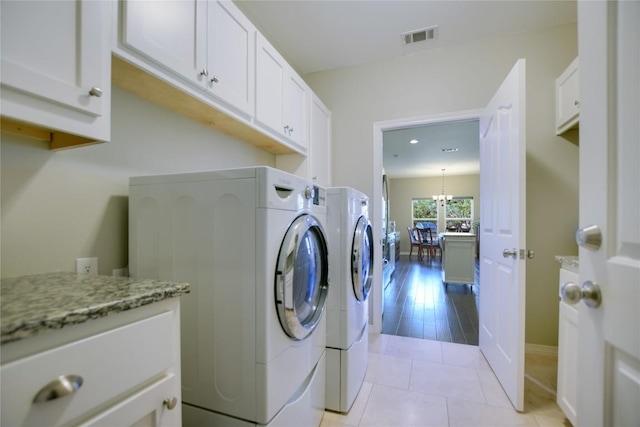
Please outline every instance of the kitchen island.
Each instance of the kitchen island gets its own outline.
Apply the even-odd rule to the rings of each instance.
[[[443,255],[442,266],[442,280],[445,286],[449,284],[468,284],[473,285],[475,281],[475,265],[476,243],[476,235],[468,232],[447,232],[445,233],[440,233],[439,237]]]
[[[132,425],[139,423],[158,425],[181,425],[180,364],[180,305],[178,297],[190,291],[190,284],[183,283],[104,276],[83,276],[65,272],[42,274],[2,279],[0,291],[2,295],[1,308],[1,425],[75,425],[79,424]]]

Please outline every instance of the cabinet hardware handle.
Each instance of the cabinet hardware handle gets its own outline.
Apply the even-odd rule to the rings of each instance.
[[[201,77],[202,76],[203,76],[207,77],[208,75],[209,74],[207,69],[206,68],[204,69],[200,72]]]
[[[209,82],[214,83],[218,83],[219,81],[218,77],[216,76],[215,76],[209,80],[211,81]]]
[[[177,404],[178,401],[176,397],[170,397],[172,398],[168,398],[164,399],[163,404],[168,408],[166,409],[171,410],[175,408]]]
[[[77,375],[70,374],[61,376],[44,386],[35,396],[33,402],[38,403],[45,402],[57,399],[73,393],[79,389],[83,383],[83,378]]]
[[[578,100],[574,100],[574,106],[578,106],[580,103]]]
[[[102,96],[102,90],[98,87],[92,87],[89,92],[90,97],[91,96],[98,97],[98,98]]]

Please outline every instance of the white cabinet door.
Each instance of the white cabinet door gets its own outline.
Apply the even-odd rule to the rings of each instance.
[[[255,107],[255,39],[256,29],[231,1],[209,1],[208,6],[207,67],[209,74],[207,81],[207,88],[220,98],[248,114],[252,115]]]
[[[270,128],[279,136],[284,136],[304,149],[308,149],[309,117],[309,98],[310,90],[302,78],[300,78],[279,53],[262,35],[258,34],[256,46],[257,51],[256,70],[256,120]]]
[[[110,51],[108,43],[109,3],[76,0],[72,1],[39,2],[29,1],[1,1],[1,51],[2,115],[17,120],[90,138],[108,140],[110,128]]]
[[[122,44],[134,50],[191,82],[204,86],[205,78],[208,73],[206,69],[206,18],[206,1],[196,0],[173,1],[169,0],[148,1],[128,0],[123,3]]]
[[[557,135],[561,134],[577,125],[579,118],[580,105],[579,90],[578,86],[579,82],[578,57],[576,58],[556,81],[556,119]]]
[[[572,424],[577,426],[577,376],[578,344],[577,340],[579,315],[576,307],[560,301],[559,308],[558,364],[557,381],[557,396],[556,400],[559,406]],[[579,280],[578,274],[565,269],[560,269],[560,288],[565,283],[570,282],[578,284]]]
[[[180,391],[178,381],[174,375],[169,375],[115,405],[111,408],[90,420],[81,424],[82,427],[95,426],[120,426],[143,427],[164,427],[181,425],[181,410]]]
[[[284,119],[283,115],[284,95],[285,76],[287,64],[283,57],[275,50],[261,34],[258,34],[256,45],[256,119],[261,123],[269,127],[280,134],[284,133],[283,123]]]
[[[288,65],[285,81],[284,92],[283,119],[284,117],[283,128],[285,135],[301,146],[308,147],[309,123],[309,96],[310,90],[302,78],[300,77]]]
[[[331,113],[315,94],[311,93],[310,115],[310,130],[309,153],[309,177],[313,182],[326,187],[331,185],[330,161],[331,149]]]

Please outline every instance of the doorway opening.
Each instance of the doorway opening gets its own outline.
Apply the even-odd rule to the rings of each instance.
[[[383,156],[383,148],[384,132],[431,125],[479,120],[482,110],[467,110],[421,117],[400,119],[374,123],[373,137],[374,141],[373,145],[374,181],[374,200],[382,200],[382,176],[384,171]],[[374,284],[372,295],[373,299],[370,312],[371,318],[371,331],[381,333],[383,325],[383,313],[385,309],[385,292],[382,277],[378,274],[378,279]],[[374,208],[373,222],[374,232],[378,232],[378,236],[382,237],[381,232],[386,225],[382,224],[382,215],[376,215],[376,209]],[[409,236],[401,235],[401,240],[407,240]]]
[[[451,230],[453,224],[463,224],[463,231],[475,234],[471,226],[479,216],[479,119],[461,119],[456,113],[434,122],[425,117],[425,124],[383,130],[382,166],[391,188],[387,207],[391,206],[382,229],[390,230],[389,220],[393,220],[389,236],[397,235],[403,249],[396,254],[395,271],[390,279],[383,274],[383,293],[384,307],[381,333],[386,334],[478,346],[478,316],[479,280],[476,259],[477,252],[474,241],[471,253],[464,254],[448,257],[446,265],[442,263],[440,234]],[[436,248],[424,249],[424,256],[408,255],[410,247],[408,243],[415,234],[436,239]],[[444,284],[443,268],[460,278],[461,269],[467,269],[465,283]],[[440,202],[431,198],[446,191],[448,195],[454,193],[453,200]],[[416,225],[430,228],[430,233],[415,229]],[[445,188],[445,169],[447,179]]]

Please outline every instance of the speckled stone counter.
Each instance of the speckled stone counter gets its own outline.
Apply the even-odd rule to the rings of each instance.
[[[578,256],[563,256],[557,255],[556,257],[555,255],[555,260],[564,265],[565,265],[577,268],[579,267],[579,260]]]
[[[575,273],[579,273],[579,260],[578,256],[563,256],[557,255],[554,259],[561,264],[561,268]]]
[[[0,344],[4,344],[33,336],[47,330],[56,329],[139,307],[182,295],[190,291],[190,285],[185,283],[106,276],[82,276],[66,272],[33,275],[2,279],[0,288],[1,306],[1,315],[0,319],[1,333]]]

